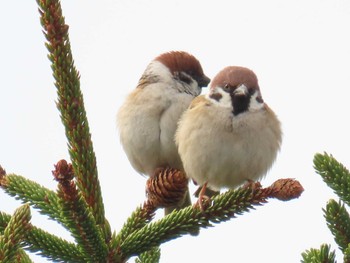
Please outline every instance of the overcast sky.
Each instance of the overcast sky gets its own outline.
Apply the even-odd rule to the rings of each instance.
[[[230,221],[202,231],[198,237],[186,236],[162,245],[161,262],[249,262],[290,263],[299,262],[303,251],[312,247],[318,248],[322,243],[331,243],[333,250],[337,247],[327,227],[321,210],[329,199],[336,197],[314,171],[312,160],[315,153],[326,151],[332,154],[340,161],[350,168],[349,152],[350,36],[350,2],[346,0],[272,1],[222,1],[102,0],[98,1],[84,0],[66,1],[62,0],[63,12],[70,27],[69,33],[76,66],[81,74],[81,84],[98,164],[99,174],[107,217],[113,229],[118,231],[132,211],[144,200],[145,178],[137,174],[130,165],[120,144],[115,122],[116,113],[128,93],[134,89],[147,64],[158,55],[169,50],[184,50],[193,54],[199,59],[206,74],[212,78],[225,66],[237,65],[251,68],[258,76],[263,98],[276,113],[282,122],[284,134],[282,148],[275,164],[262,183],[266,187],[279,178],[296,178],[303,184],[305,191],[300,199],[287,202],[272,200],[267,204]],[[27,1],[7,1],[0,9],[1,38],[0,47],[0,164],[10,173],[20,174],[54,190],[56,186],[51,174],[54,164],[61,159],[69,159],[64,130],[55,105],[56,93],[35,1]],[[71,241],[71,237],[58,225],[32,210],[34,224]],[[0,210],[11,214],[21,204],[0,191]],[[37,256],[33,256],[34,262],[48,262]]]

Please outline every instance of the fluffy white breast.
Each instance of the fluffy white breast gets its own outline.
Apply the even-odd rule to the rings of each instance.
[[[225,93],[221,93],[223,96],[218,102],[207,95],[205,98],[208,103],[203,103],[186,111],[181,119],[176,136],[179,152],[187,175],[193,179],[201,185],[207,182],[214,189],[219,189],[223,187],[235,188],[249,179],[256,180],[264,176],[274,161],[280,146],[281,140],[281,133],[279,121],[271,110],[262,106],[259,111],[255,105],[252,106],[255,111],[248,111],[233,117],[232,110],[229,106],[229,100],[225,97]],[[224,106],[226,107],[218,107],[218,105]]]
[[[166,80],[169,76],[167,71],[162,64],[158,62],[154,62],[147,72],[161,71],[163,81],[154,83],[142,88],[137,88],[129,95],[120,109],[117,116],[117,122],[121,143],[132,166],[140,173],[149,175],[158,167],[167,165],[178,169],[182,169],[182,164],[175,145],[174,136],[179,118],[188,107],[193,97],[185,93],[181,93],[173,88],[173,80]]]

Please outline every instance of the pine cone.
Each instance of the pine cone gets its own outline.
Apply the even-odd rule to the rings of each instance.
[[[72,164],[67,162],[66,160],[62,159],[55,165],[54,164],[55,169],[52,173],[56,181],[61,182],[65,181],[69,181],[73,180],[74,176],[74,173]]]
[[[282,201],[288,201],[299,197],[304,190],[302,186],[299,181],[296,180],[291,178],[288,178],[284,179],[280,179],[276,181],[269,187],[272,193],[269,196],[274,197]]]
[[[156,207],[164,208],[165,207],[173,207],[179,205],[183,201],[187,191],[188,179],[184,173],[178,170],[173,168],[168,167],[166,168],[157,168],[152,176],[147,180],[146,187],[146,193],[149,201]]]

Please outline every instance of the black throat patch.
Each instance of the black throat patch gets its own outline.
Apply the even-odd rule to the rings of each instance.
[[[233,113],[235,116],[239,114],[247,111],[249,107],[250,102],[250,98],[251,98],[250,94],[243,95],[241,94],[235,94],[231,92],[230,94],[232,102],[233,109]]]

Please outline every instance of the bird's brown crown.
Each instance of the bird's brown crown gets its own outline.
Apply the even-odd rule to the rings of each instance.
[[[186,52],[182,51],[171,51],[162,54],[155,58],[155,60],[160,62],[166,66],[174,76],[180,72],[184,72],[189,75],[202,84],[201,86],[205,86],[209,83],[210,79],[205,76],[201,65],[199,61],[192,55]]]
[[[250,88],[254,88],[259,89],[258,81],[257,77],[253,71],[249,69],[244,67],[233,66],[230,66],[226,67],[217,74],[212,81],[210,86],[212,88],[220,86],[221,87],[225,87],[225,85],[228,85],[232,87],[235,87],[239,85],[243,84]]]

